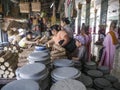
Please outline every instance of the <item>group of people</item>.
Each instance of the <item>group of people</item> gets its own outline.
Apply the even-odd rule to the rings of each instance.
[[[29,48],[29,46],[34,45],[39,45],[41,43],[51,47],[56,44],[57,45],[61,46],[61,47],[65,48],[68,58],[73,60],[76,61],[80,61],[84,62],[92,60],[91,59],[91,43],[92,39],[91,34],[90,34],[88,29],[85,25],[83,22],[83,24],[81,30],[80,28],[80,33],[76,34],[75,34],[73,29],[70,26],[70,22],[68,18],[62,18],[59,25],[56,24],[51,26],[52,27],[47,27],[45,32],[43,36],[38,38],[36,37],[40,35],[40,33],[36,33],[39,34],[35,37],[33,37],[33,32],[30,31],[26,33],[19,31],[22,29],[18,30],[17,31],[14,27],[9,33],[8,31],[9,38],[9,42],[13,43],[11,44],[16,44],[23,48]],[[101,55],[101,57],[99,61],[99,65],[108,66],[110,69],[111,70],[113,66],[114,59],[116,46],[117,45],[119,41],[118,40],[118,36],[116,32],[115,33],[116,27],[116,22],[112,22],[110,26],[110,30],[106,36],[103,41],[103,51]],[[33,30],[38,28],[35,28],[38,26],[34,25],[33,25],[31,29]],[[48,32],[49,32],[49,35],[45,33]]]

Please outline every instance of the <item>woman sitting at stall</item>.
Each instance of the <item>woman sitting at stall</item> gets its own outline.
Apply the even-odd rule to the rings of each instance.
[[[25,48],[29,47],[29,45],[32,45],[37,43],[33,41],[32,40],[32,32],[27,32],[25,37],[20,40],[19,45],[20,47]]]
[[[70,40],[68,35],[65,31],[61,30],[60,31],[59,25],[54,25],[51,27],[51,31],[53,36],[51,40],[46,43],[50,45],[56,44],[59,45],[63,47],[66,45],[67,45],[67,44]]]

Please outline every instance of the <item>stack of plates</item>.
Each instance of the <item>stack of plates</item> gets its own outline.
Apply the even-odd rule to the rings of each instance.
[[[112,83],[118,82],[118,79],[115,77],[111,75],[105,75],[104,78],[108,80]]]
[[[104,88],[106,89],[102,89],[105,90],[118,90],[114,88]]]
[[[46,88],[47,85],[48,87],[48,81],[45,79],[48,78],[48,70],[47,70],[45,65],[40,63],[35,63],[33,64],[29,64],[20,68],[16,70],[16,75],[18,80],[25,79],[29,79],[37,81],[40,85],[41,87],[41,89]]]
[[[109,68],[105,66],[99,66],[98,69],[99,70],[102,72],[103,72],[104,75],[109,74]]]
[[[28,57],[29,63],[32,64],[37,62],[38,63],[42,63],[46,65],[50,62],[50,57],[49,53],[38,52],[35,52],[31,53]]]
[[[55,68],[64,67],[70,67],[74,66],[74,64],[72,60],[66,59],[57,59],[59,60],[54,60],[53,64]]]
[[[84,84],[79,81],[70,79],[65,79],[67,80],[63,80],[59,81],[52,86],[50,90],[86,90],[86,87],[83,85]]]
[[[95,88],[98,89],[103,89],[108,87],[112,87],[111,83],[107,80],[103,78],[98,78],[94,80]]]
[[[80,71],[75,68],[71,67],[64,67],[60,68],[56,68],[56,69],[52,71],[51,75],[53,82],[53,83],[59,81],[59,80],[70,79],[78,79],[80,77],[81,73]]]
[[[30,80],[16,80],[12,82],[11,82],[4,86],[1,90],[40,90],[40,88],[37,82]]]
[[[99,78],[103,76],[103,73],[101,71],[95,70],[89,70],[87,73],[88,75],[94,79],[95,78]]]
[[[79,80],[87,87],[92,87],[93,86],[93,82],[92,78],[83,74],[81,74],[81,76]]]
[[[120,82],[117,82],[113,84],[113,87],[118,90],[120,90]]]
[[[89,61],[91,62],[86,62],[84,66],[84,71],[87,72],[89,70],[96,70],[97,67],[95,62]]]

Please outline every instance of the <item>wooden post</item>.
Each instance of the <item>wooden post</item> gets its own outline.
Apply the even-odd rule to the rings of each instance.
[[[75,33],[78,34],[80,33],[81,23],[81,14],[82,4],[80,2],[78,5],[77,11],[77,15],[75,23]]]
[[[86,16],[85,23],[88,28],[90,24],[90,8],[91,0],[86,0]]]
[[[101,7],[100,20],[100,25],[102,25],[106,26],[107,18],[108,5],[108,0],[101,0]],[[105,28],[106,30],[106,27]]]
[[[97,13],[97,9],[95,7],[95,11],[93,12],[95,12],[94,21],[94,33],[96,33],[96,25]]]

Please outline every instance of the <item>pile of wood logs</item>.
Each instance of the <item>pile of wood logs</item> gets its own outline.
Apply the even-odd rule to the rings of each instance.
[[[53,49],[50,54],[51,56],[51,60],[60,59],[67,58],[66,54],[66,50],[62,47],[58,45],[53,45]]]
[[[19,48],[20,47],[13,45],[11,45],[7,47],[4,47],[4,51],[8,51],[8,50],[12,52],[13,53],[18,53],[23,51]]]
[[[3,79],[11,78],[15,77],[15,71],[17,67],[18,59],[18,53],[13,53],[10,51],[0,51],[0,78],[5,78]]]
[[[24,49],[22,53],[19,53],[18,66],[19,67],[21,67],[27,64],[28,62],[28,60],[27,59],[30,53],[33,52],[34,48],[30,48],[28,49]]]

